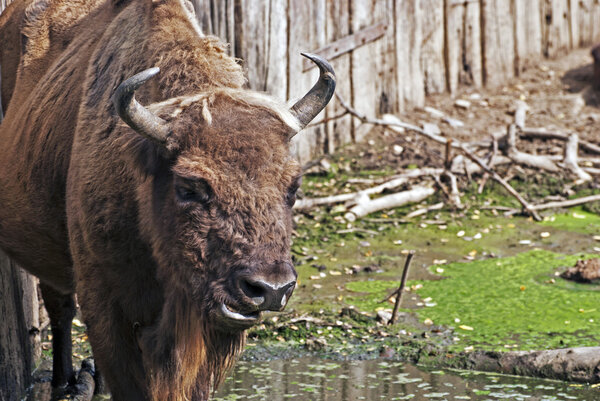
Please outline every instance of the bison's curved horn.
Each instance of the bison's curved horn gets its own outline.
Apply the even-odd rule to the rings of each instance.
[[[323,110],[330,100],[335,90],[336,84],[336,79],[334,71],[328,61],[317,55],[305,53],[300,54],[314,62],[320,68],[320,76],[317,82],[305,96],[301,99],[291,108],[291,112],[296,116],[299,121],[302,129]],[[295,133],[289,137],[293,137]]]
[[[159,67],[154,67],[139,73],[121,83],[112,97],[113,103],[121,119],[134,130],[152,140],[162,144],[166,143],[170,130],[166,121],[153,114],[137,102],[134,95],[136,90],[149,79],[159,72]]]

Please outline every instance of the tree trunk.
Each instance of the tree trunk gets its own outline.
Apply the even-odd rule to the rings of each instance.
[[[0,401],[6,401],[21,400],[27,387],[31,384],[31,373],[35,363],[41,351],[39,344],[39,307],[37,293],[37,280],[13,263],[4,253],[0,252],[0,316],[2,320],[0,327]]]

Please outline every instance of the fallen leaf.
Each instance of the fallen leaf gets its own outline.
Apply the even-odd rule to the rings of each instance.
[[[460,325],[459,328],[463,330],[469,331],[473,331],[474,330],[473,327],[465,325]]]
[[[463,237],[465,235],[465,231],[462,230],[456,233],[457,237]]]

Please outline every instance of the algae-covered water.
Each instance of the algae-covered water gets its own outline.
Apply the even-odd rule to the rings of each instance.
[[[413,365],[384,360],[352,361],[340,362],[308,358],[254,363],[240,362],[216,395],[215,401],[246,400],[254,400],[281,401],[285,400],[314,401],[395,400],[482,400],[545,401],[572,400],[591,401],[600,399],[600,390],[590,386],[572,385],[562,382],[462,371],[434,370],[425,370]]]

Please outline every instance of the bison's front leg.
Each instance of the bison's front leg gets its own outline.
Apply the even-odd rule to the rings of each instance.
[[[74,299],[72,294],[65,295],[46,285],[40,284],[41,289],[44,302],[50,318],[52,337],[53,361],[52,388],[64,390],[69,385],[75,384],[75,376],[73,372],[72,359],[71,326],[76,310]]]

